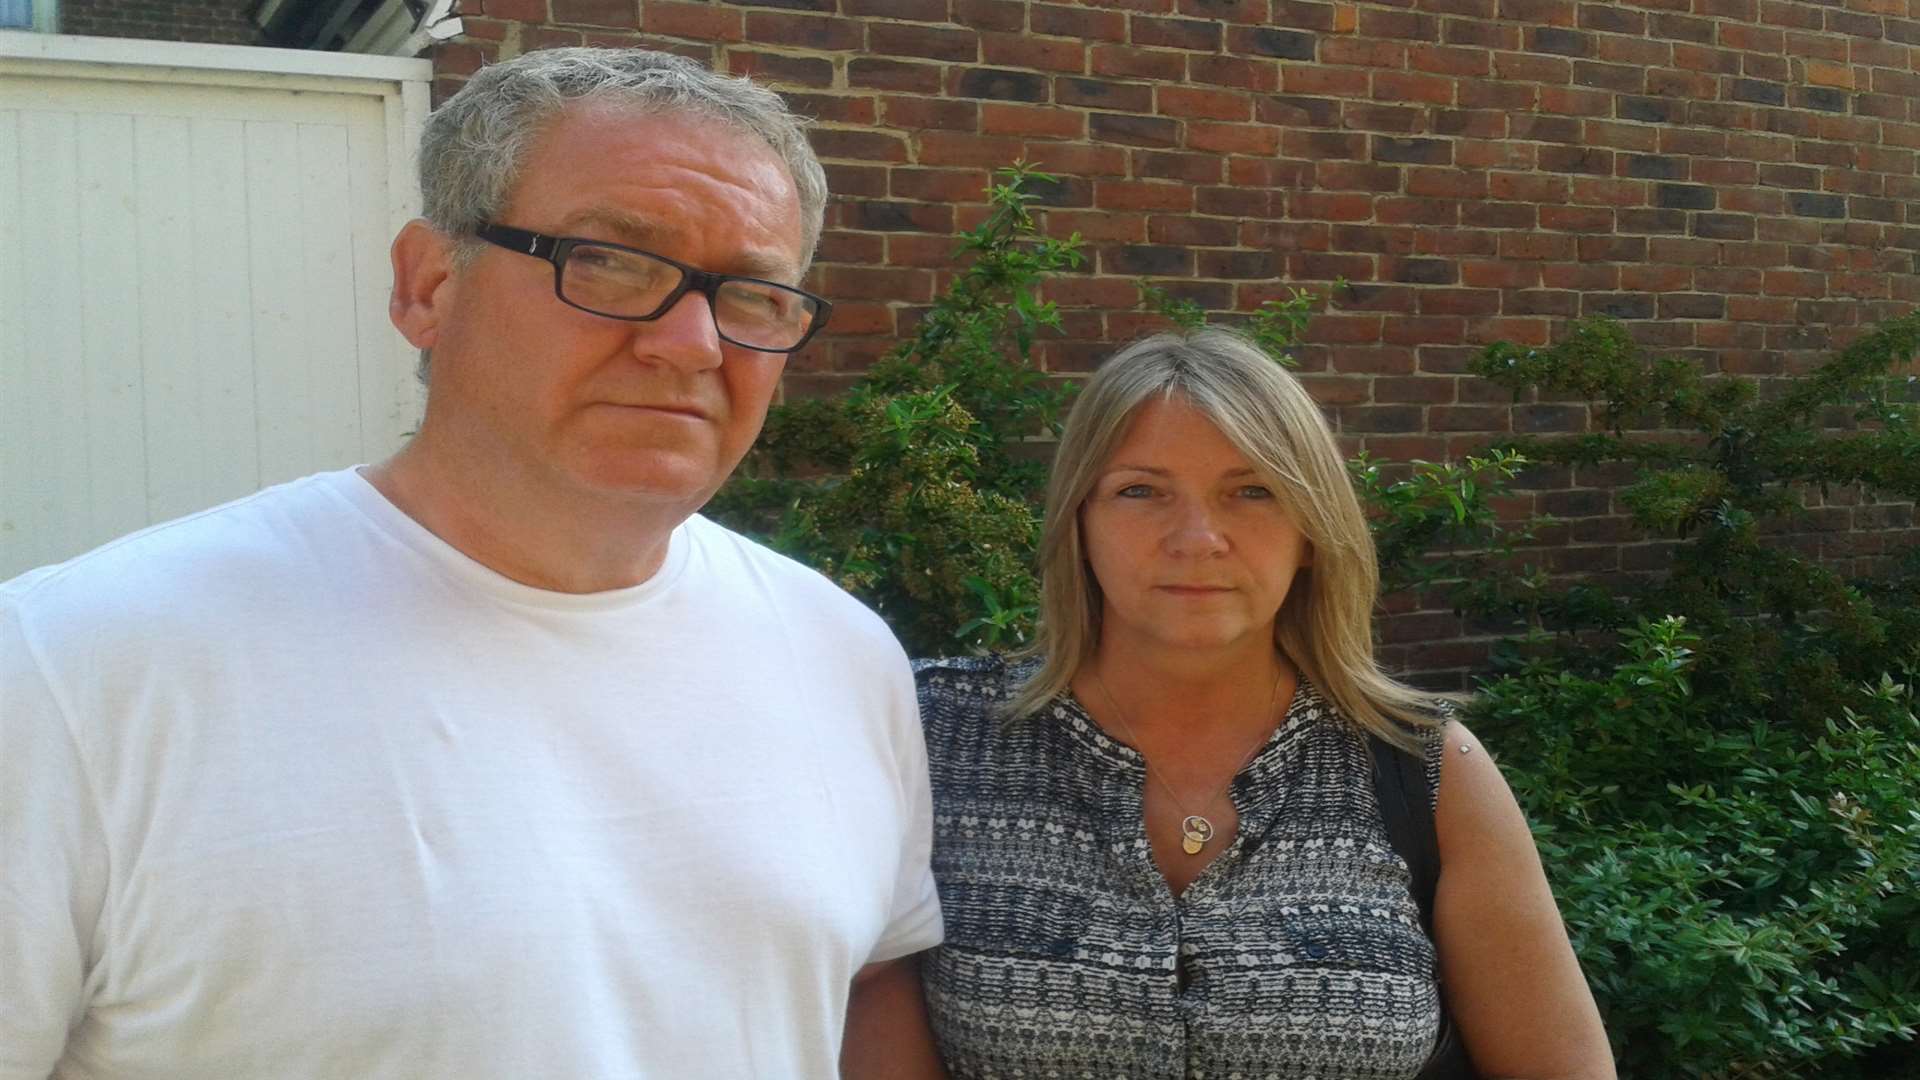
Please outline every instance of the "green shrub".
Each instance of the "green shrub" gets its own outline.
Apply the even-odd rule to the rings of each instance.
[[[1849,484],[1871,499],[1920,497],[1920,432],[1897,369],[1920,349],[1920,315],[1883,325],[1808,375],[1772,383],[1702,376],[1691,363],[1645,357],[1616,323],[1586,322],[1551,350],[1491,347],[1475,369],[1518,393],[1530,388],[1593,399],[1604,431],[1586,436],[1516,440],[1503,448],[1546,463],[1630,463],[1636,475],[1618,494],[1646,536],[1674,543],[1671,572],[1641,588],[1545,588],[1541,576],[1511,577],[1471,598],[1483,610],[1525,615],[1532,630],[1511,640],[1474,710],[1534,825],[1572,936],[1604,1010],[1626,1075],[1651,1079],[1920,1076],[1913,1040],[1920,1013],[1920,733],[1911,681],[1920,670],[1920,591],[1911,557],[1854,580],[1796,550],[1790,530],[1807,515],[1807,494]],[[1830,431],[1836,413],[1860,426]]]
[[[1920,727],[1913,690],[1888,678],[1856,688],[1815,734],[1760,712],[1728,716],[1726,699],[1694,692],[1698,635],[1671,617],[1626,629],[1604,675],[1582,676],[1543,660],[1485,685],[1473,711],[1534,827],[1576,949],[1604,1010],[1624,1076],[1727,1078],[1911,1076],[1915,1059],[1874,1072],[1860,1054],[1912,1039],[1920,1014],[1920,798]]]

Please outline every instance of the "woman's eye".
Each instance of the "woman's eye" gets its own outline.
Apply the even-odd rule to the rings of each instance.
[[[1148,485],[1140,484],[1129,484],[1115,491],[1115,496],[1121,498],[1143,498],[1151,496],[1152,490]]]
[[[1240,497],[1254,499],[1270,499],[1274,496],[1270,489],[1262,485],[1248,485],[1239,489]]]

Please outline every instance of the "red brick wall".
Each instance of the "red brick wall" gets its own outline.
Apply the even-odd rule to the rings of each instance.
[[[261,43],[261,33],[251,21],[252,0],[59,0],[60,31],[67,34],[221,44],[254,45]]]
[[[1089,240],[1090,270],[1054,288],[1072,334],[1044,354],[1055,371],[1083,371],[1109,346],[1151,325],[1136,309],[1135,279],[1151,277],[1218,312],[1246,312],[1290,287],[1347,279],[1351,294],[1311,324],[1302,369],[1353,445],[1388,459],[1456,457],[1503,433],[1580,431],[1589,419],[1581,403],[1510,399],[1462,371],[1488,341],[1546,342],[1571,317],[1604,313],[1624,319],[1642,341],[1729,373],[1776,374],[1800,370],[1872,322],[1920,302],[1920,19],[1907,0],[1403,0],[1355,4],[1301,0],[744,0],[464,0],[468,36],[437,53],[441,94],[484,61],[554,44],[633,44],[672,49],[773,84],[821,122],[815,138],[836,195],[813,283],[838,303],[834,333],[793,364],[789,392],[830,393],[891,344],[942,283],[954,230],[976,222],[990,169],[1023,157],[1060,174],[1047,227]],[[1623,544],[1625,517],[1600,471],[1541,470],[1509,508],[1570,519],[1547,532],[1541,557],[1556,573],[1627,574],[1661,567],[1661,545]],[[1804,543],[1829,558],[1869,555],[1920,537],[1915,531],[1848,533],[1853,526],[1909,528],[1912,508],[1854,507],[1838,492]],[[1430,644],[1464,633],[1451,614],[1407,610],[1386,622],[1387,660],[1430,668],[1472,665],[1485,657],[1482,643]]]

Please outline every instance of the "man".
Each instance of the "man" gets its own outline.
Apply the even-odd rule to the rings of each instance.
[[[772,93],[662,54],[578,49],[536,53],[482,71],[428,123],[420,158],[427,219],[406,225],[393,245],[393,322],[428,355],[428,409],[415,439],[385,464],[311,477],[131,537],[0,587],[0,1078],[817,1078],[834,1074],[844,1031],[883,1034],[918,1005],[907,956],[938,942],[941,922],[927,867],[930,814],[911,680],[902,652],[878,619],[819,577],[695,515],[755,439],[788,353],[819,328],[830,308],[797,288],[821,226],[824,180],[797,124]],[[849,1074],[879,1054],[849,1040]]]

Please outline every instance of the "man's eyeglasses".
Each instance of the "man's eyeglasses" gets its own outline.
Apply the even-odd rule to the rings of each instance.
[[[600,316],[627,321],[651,321],[663,315],[690,291],[706,296],[719,338],[738,346],[765,352],[791,352],[802,347],[828,320],[833,306],[828,301],[804,291],[757,278],[708,272],[642,249],[580,238],[552,236],[497,224],[485,224],[475,231],[478,238],[501,247],[548,261],[554,266],[556,296],[566,304]]]

